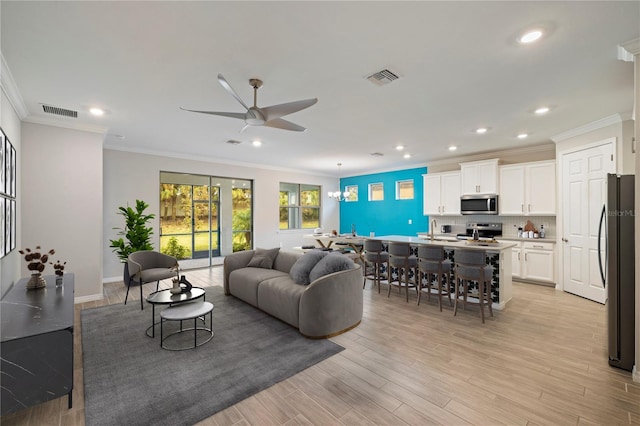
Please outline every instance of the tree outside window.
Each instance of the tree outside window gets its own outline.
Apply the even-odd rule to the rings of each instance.
[[[280,183],[279,206],[279,229],[311,229],[320,227],[320,186],[314,185],[287,183]]]

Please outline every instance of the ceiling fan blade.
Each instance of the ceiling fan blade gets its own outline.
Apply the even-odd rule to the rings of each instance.
[[[249,112],[249,108],[234,90],[231,86],[222,75],[223,74],[218,74],[218,79],[220,83],[228,92],[232,94],[237,101]]]
[[[302,110],[311,106],[318,102],[318,98],[309,99],[280,104],[262,108],[260,108],[264,114],[267,121],[270,121],[295,112]]]
[[[281,129],[286,130],[297,131],[302,132],[306,131],[306,128],[286,120],[278,118],[264,122],[264,126]]]
[[[207,111],[196,110],[186,109],[181,107],[179,108],[185,111],[200,113],[205,114],[206,114],[222,116],[241,119],[244,120],[246,117],[246,113],[221,112]]]

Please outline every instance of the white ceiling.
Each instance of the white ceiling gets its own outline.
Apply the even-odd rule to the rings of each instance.
[[[293,169],[337,175],[336,163],[342,162],[342,175],[389,169],[417,167],[434,160],[492,150],[549,143],[550,137],[617,113],[630,114],[633,103],[633,64],[617,60],[618,44],[640,37],[640,2],[519,2],[238,2],[27,2],[1,1],[1,50],[27,111],[27,121],[58,122],[68,126],[98,126],[106,129],[105,147]],[[242,107],[215,79],[221,72],[247,104],[252,104],[252,91],[247,79],[257,77],[265,81],[257,96],[259,107],[316,97],[318,104],[284,118],[308,128],[305,134],[257,126],[240,133],[242,120],[183,112],[179,108],[242,112]],[[538,44],[522,46],[513,41],[520,32],[538,24],[551,32]],[[401,79],[379,88],[364,77],[386,67],[400,74]],[[77,120],[43,113],[41,103],[79,111]],[[108,113],[99,119],[88,114],[90,106],[104,107]],[[536,116],[532,111],[543,104],[553,108],[546,116]],[[413,158],[405,159],[393,147],[403,143]],[[480,125],[491,128],[486,135],[476,135],[471,131]],[[532,134],[525,141],[515,138],[520,131]],[[446,149],[451,143],[460,147],[454,154]],[[255,138],[264,143],[259,149],[250,144]],[[229,139],[241,141],[240,146],[226,143]]]

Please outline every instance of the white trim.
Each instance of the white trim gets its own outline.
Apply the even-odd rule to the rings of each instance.
[[[92,133],[102,134],[105,135],[108,129],[104,127],[100,126],[83,123],[62,121],[60,118],[53,118],[30,115],[22,120],[22,121],[31,123],[51,126],[76,130],[84,131]]]
[[[556,144],[564,141],[568,139],[588,133],[611,125],[619,123],[631,117],[631,112],[626,112],[624,113],[617,113],[584,125],[571,130],[566,131],[553,136],[551,138]]]
[[[123,281],[123,277],[121,275],[120,277],[116,276],[117,277],[106,277],[102,279],[103,284],[110,283],[114,282]]]
[[[618,59],[630,62],[634,62],[634,55],[640,55],[640,37],[632,40],[622,43],[618,46]]]
[[[29,112],[20,93],[10,70],[1,52],[0,53],[1,66],[0,73],[0,85],[2,86],[2,90],[6,95],[10,103],[18,116],[19,119],[22,120],[29,115]]]
[[[487,152],[449,158],[427,162],[425,166],[430,167],[448,165],[457,166],[457,170],[459,170],[459,163],[463,163],[487,160],[499,158],[516,154],[523,155],[549,151],[550,152],[555,152],[554,145],[550,143],[545,143],[543,144],[533,145],[496,151]]]
[[[94,295],[83,296],[74,298],[74,304],[80,304],[82,303],[96,301],[101,300],[105,297],[104,296],[103,294],[92,294]]]

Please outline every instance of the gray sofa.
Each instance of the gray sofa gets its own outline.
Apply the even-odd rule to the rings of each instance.
[[[356,264],[353,269],[336,272],[319,277],[307,285],[296,284],[289,273],[292,267],[302,254],[279,250],[271,269],[247,266],[253,257],[254,249],[226,255],[224,262],[224,290],[226,295],[232,295],[297,328],[303,336],[314,338],[324,338],[333,336],[352,329],[360,323],[363,313],[362,268]]]

